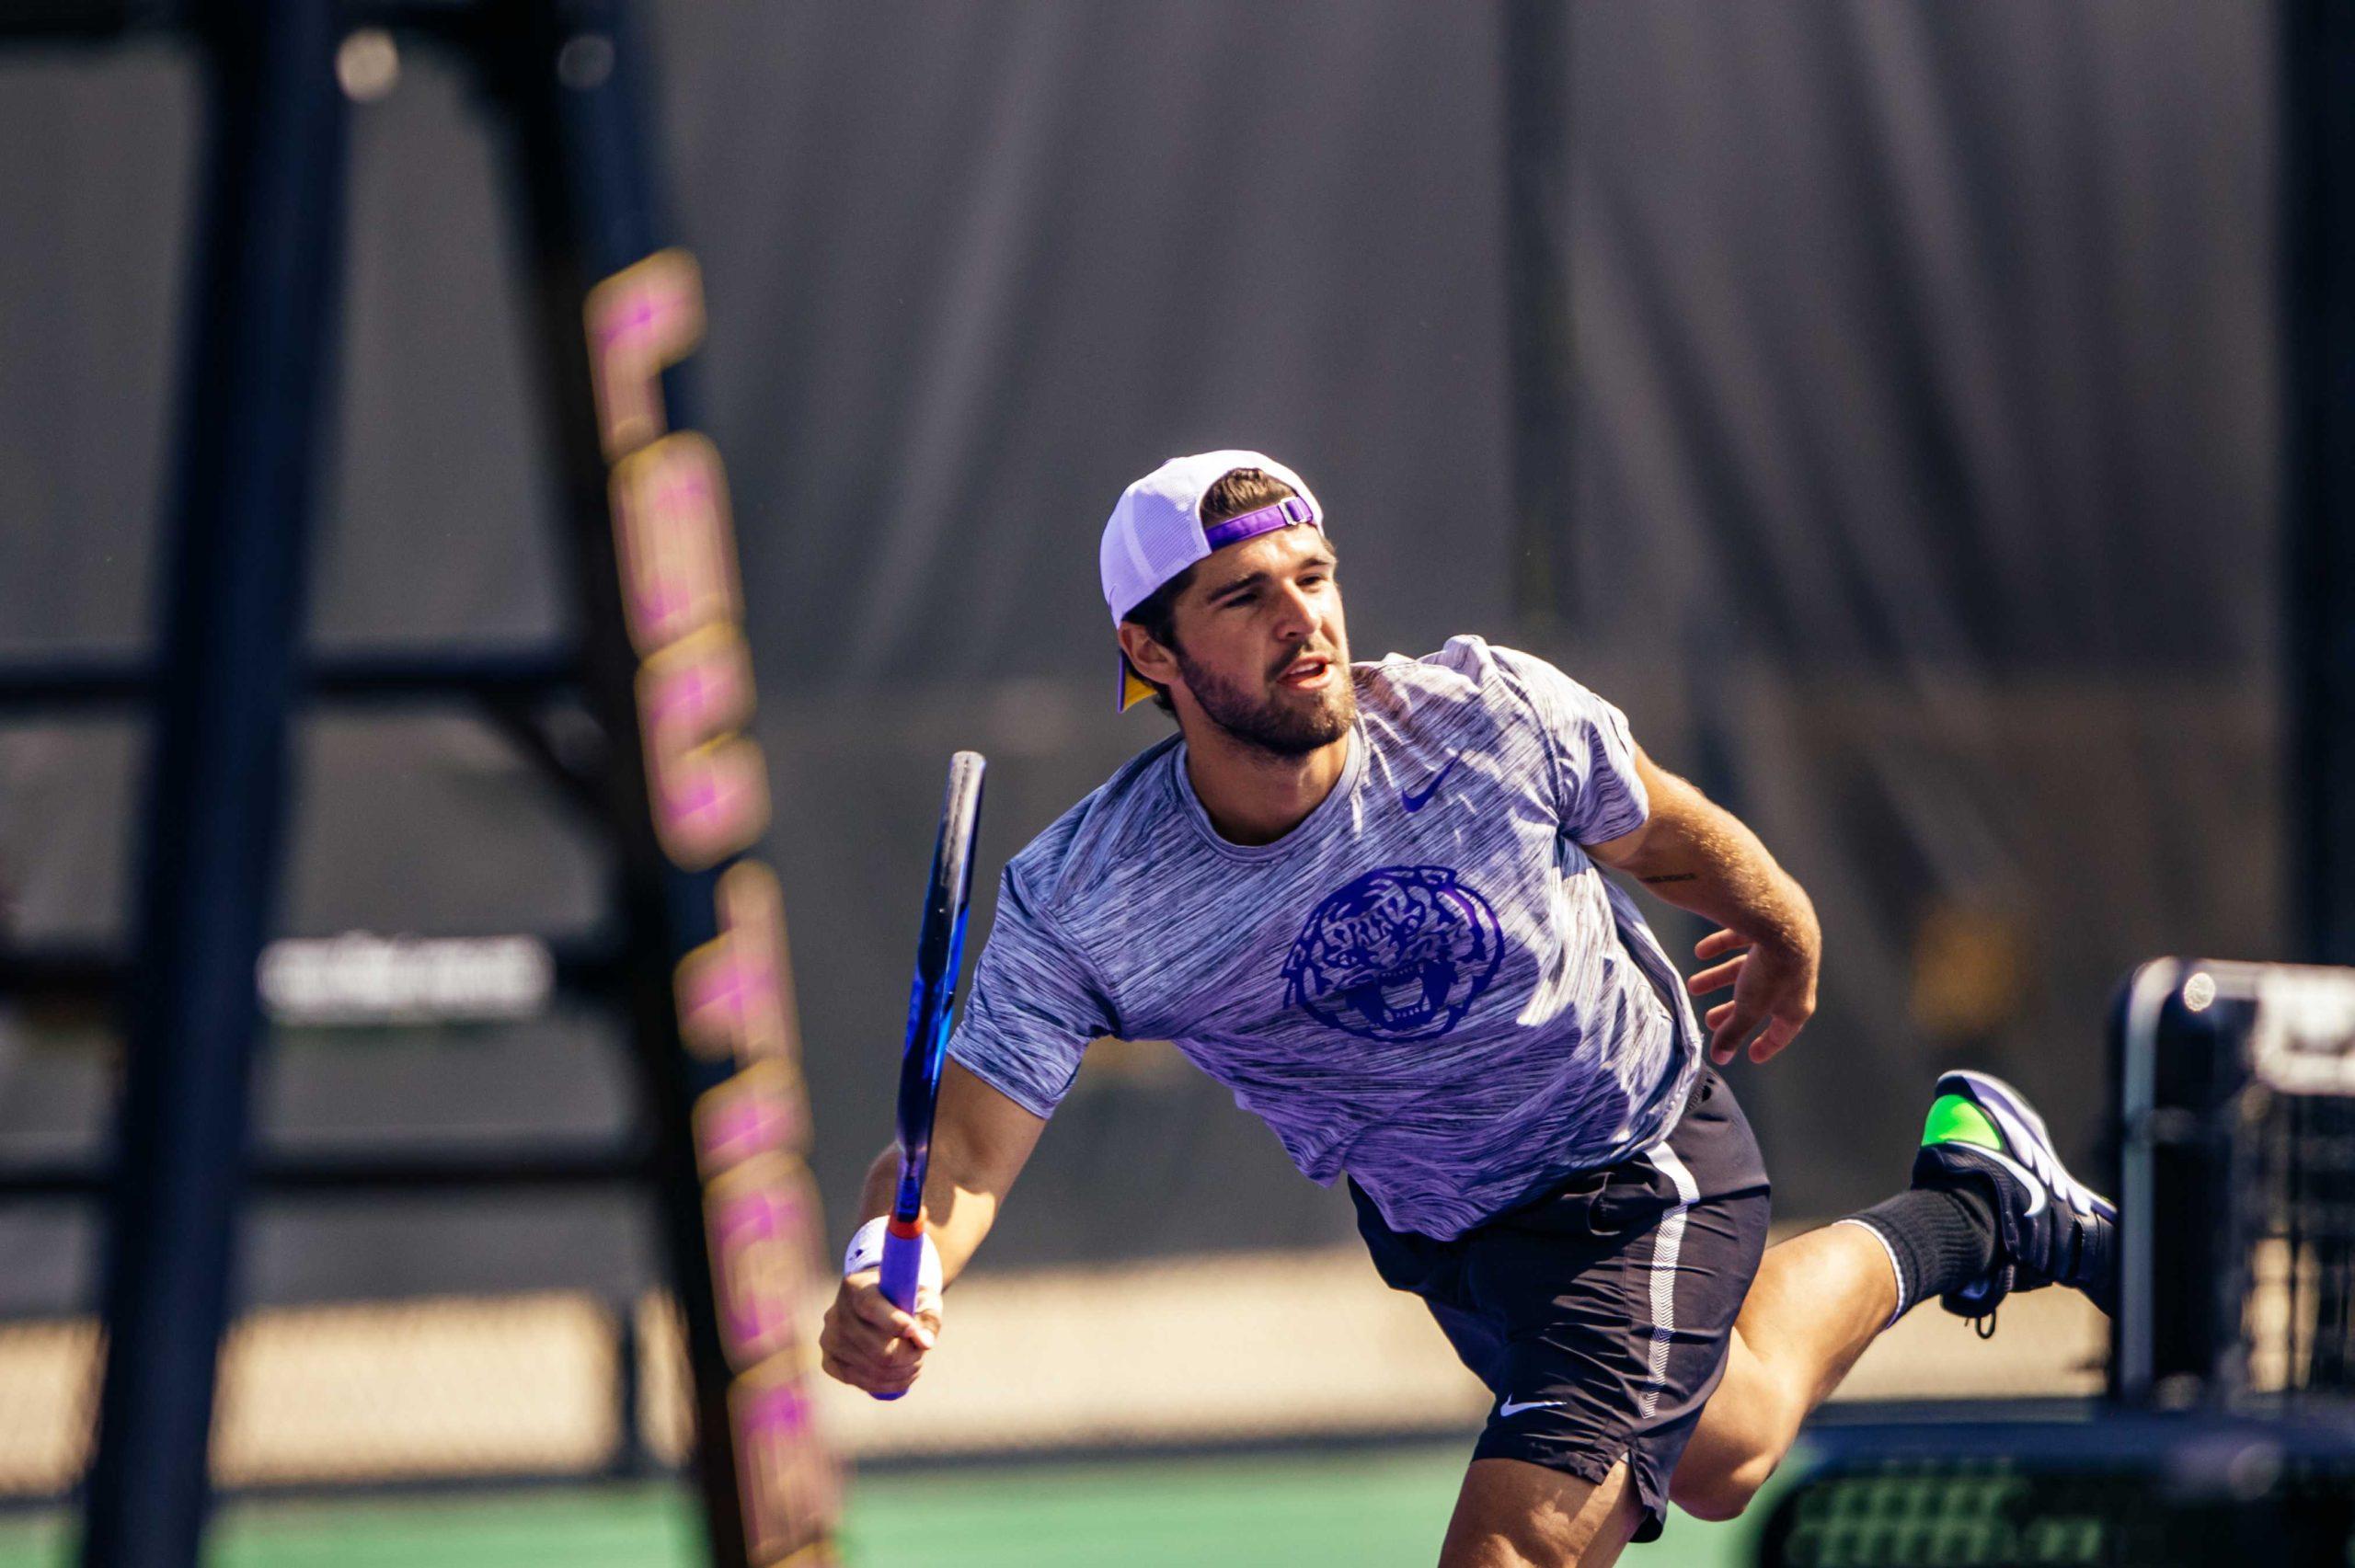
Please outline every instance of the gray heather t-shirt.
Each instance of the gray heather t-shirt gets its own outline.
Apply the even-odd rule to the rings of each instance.
[[[1545,661],[1465,635],[1419,661],[1398,655],[1352,668],[1361,713],[1342,774],[1327,800],[1278,842],[1242,847],[1219,837],[1192,792],[1176,738],[1147,750],[1040,834],[1005,867],[993,931],[948,1051],[963,1066],[1035,1114],[1048,1116],[1070,1086],[1091,1038],[1168,1039],[1271,1127],[1300,1170],[1322,1184],[1350,1173],[1394,1228],[1447,1239],[1577,1173],[1620,1161],[1667,1135],[1699,1064],[1700,1032],[1675,971],[1632,902],[1580,848],[1634,830],[1648,815],[1624,715]]]

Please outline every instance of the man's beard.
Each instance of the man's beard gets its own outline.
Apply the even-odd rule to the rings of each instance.
[[[1273,698],[1259,699],[1194,663],[1182,650],[1173,650],[1188,688],[1208,719],[1234,739],[1287,761],[1305,756],[1346,736],[1356,717],[1353,681],[1344,655],[1336,654],[1330,664],[1330,684],[1307,704],[1289,704]]]

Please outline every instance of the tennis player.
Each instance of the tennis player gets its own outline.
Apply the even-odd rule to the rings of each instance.
[[[1347,1183],[1380,1276],[1421,1297],[1464,1361],[1495,1394],[1442,1548],[1442,1568],[1610,1563],[1626,1542],[1657,1537],[1671,1499],[1703,1518],[1737,1515],[1874,1335],[1925,1297],[1983,1318],[2012,1290],[2065,1283],[2108,1306],[2115,1284],[2114,1209],[2064,1171],[2034,1109],[1999,1080],[1965,1072],[1939,1079],[1909,1190],[1861,1214],[1765,1249],[1769,1183],[1745,1118],[1715,1064],[1772,1059],[1798,1036],[1814,1007],[1821,938],[1809,898],[1742,823],[1645,755],[1618,710],[1543,660],[1463,635],[1430,656],[1352,663],[1323,509],[1297,475],[1262,453],[1227,450],[1172,460],[1126,489],[1102,533],[1100,578],[1120,645],[1121,707],[1152,696],[1179,726],[1049,827],[1009,864],[940,1094],[926,1198],[939,1279],[952,1282],[974,1253],[1094,1037],[1166,1038],[1268,1123],[1306,1176]],[[905,1315],[877,1290],[878,1217],[855,1238],[821,1341],[827,1371],[870,1392],[906,1389],[941,1332],[937,1288]],[[1719,926],[1696,947],[1703,968],[1685,982],[1612,872]],[[865,1214],[889,1207],[896,1155],[887,1149],[865,1185]],[[1689,996],[1726,995],[1698,1019]]]

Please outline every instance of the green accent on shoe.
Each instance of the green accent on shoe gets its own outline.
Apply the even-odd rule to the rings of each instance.
[[[1947,1093],[1935,1101],[1925,1120],[1922,1142],[1924,1146],[1943,1142],[1958,1142],[2002,1150],[2002,1137],[1987,1115],[1965,1096]]]

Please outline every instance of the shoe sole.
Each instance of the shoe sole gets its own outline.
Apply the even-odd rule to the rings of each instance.
[[[2059,1159],[2045,1121],[2020,1092],[1993,1074],[1969,1070],[1955,1070],[1940,1075],[1933,1094],[1947,1093],[1951,1084],[1969,1100],[1993,1105],[2029,1130],[2043,1146],[2048,1160],[2091,1199],[2098,1215],[2115,1224],[2120,1214],[2114,1202],[2078,1181]]]

